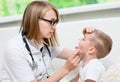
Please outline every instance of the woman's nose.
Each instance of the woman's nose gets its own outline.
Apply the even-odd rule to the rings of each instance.
[[[52,29],[56,30],[56,25],[54,25],[53,24]]]

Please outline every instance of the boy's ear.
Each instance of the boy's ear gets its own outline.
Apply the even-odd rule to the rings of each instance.
[[[95,47],[90,47],[88,51],[89,54],[93,54],[95,51]]]

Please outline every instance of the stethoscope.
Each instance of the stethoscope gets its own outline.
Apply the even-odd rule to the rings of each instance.
[[[32,66],[32,70],[33,70],[38,67],[38,65],[35,61],[33,57],[32,53],[28,44],[26,40],[24,32],[20,33],[22,34],[22,38],[24,43],[25,43],[25,48],[26,46],[27,51],[29,51],[29,53],[30,57],[31,55],[32,63],[30,63],[31,68]],[[51,53],[47,45],[45,43],[44,45],[46,48],[49,54],[50,59],[51,57]],[[48,72],[47,71],[47,67],[43,58],[43,62],[45,66],[46,70],[47,78],[50,76]],[[40,50],[43,56],[42,49],[43,51],[43,46]]]

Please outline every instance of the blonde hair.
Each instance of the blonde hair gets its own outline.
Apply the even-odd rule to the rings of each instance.
[[[106,34],[103,32],[99,30],[96,30],[93,34],[92,32],[92,36],[91,41],[96,49],[97,51],[97,58],[99,59],[104,57],[108,55],[112,48],[112,41],[111,37]]]
[[[57,10],[53,5],[46,1],[34,1],[32,2],[26,7],[23,17],[21,26],[20,31],[24,32],[24,34],[27,38],[31,40],[32,38],[33,40],[36,44],[40,44],[43,40],[47,45],[49,45],[53,46],[58,45],[58,41],[56,33],[56,30],[51,37],[52,38],[47,39],[49,38],[41,38],[41,33],[39,27],[38,20],[40,19],[37,17],[44,17],[46,13],[48,10],[49,9],[53,9],[55,11],[58,22],[59,20],[59,14]]]

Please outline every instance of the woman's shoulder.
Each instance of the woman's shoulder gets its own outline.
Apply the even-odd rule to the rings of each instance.
[[[50,49],[53,50],[58,50],[61,49],[59,50],[63,49],[63,46],[50,46]]]
[[[18,43],[20,43],[22,39],[22,38],[19,33],[18,35],[8,40],[7,43],[8,46],[12,46],[16,45],[17,47]]]
[[[8,40],[6,44],[5,43],[5,48],[8,52],[8,50],[14,51],[12,50],[18,49],[22,46],[23,42],[22,40],[22,36],[20,34]]]
[[[22,36],[20,35],[18,35],[9,40],[5,46],[5,53],[3,53],[9,57],[12,56],[19,56],[17,55],[22,56],[23,56],[23,54],[27,52],[25,48],[24,43],[22,39]]]

